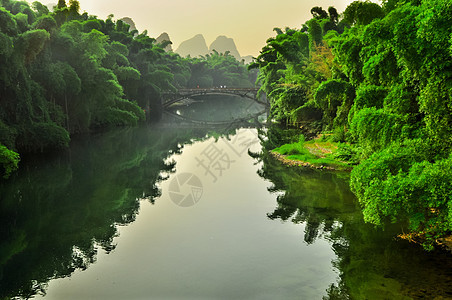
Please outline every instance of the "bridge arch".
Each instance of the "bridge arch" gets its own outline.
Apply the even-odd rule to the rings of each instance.
[[[259,89],[255,88],[198,88],[194,89],[180,89],[175,92],[168,92],[163,94],[162,105],[164,109],[172,105],[185,99],[197,96],[208,95],[228,95],[239,96],[245,98],[250,99],[258,103],[267,107],[270,104],[267,102],[261,101],[257,98],[257,94]]]

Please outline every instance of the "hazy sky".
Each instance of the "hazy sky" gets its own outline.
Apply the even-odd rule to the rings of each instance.
[[[314,6],[322,6],[326,11],[329,6],[334,6],[340,14],[352,0],[318,0],[314,1],[300,0],[232,0],[222,1],[212,0],[84,0],[80,0],[81,10],[104,19],[110,14],[114,14],[114,19],[119,19],[126,16],[132,18],[140,32],[147,29],[150,37],[157,37],[163,32],[167,32],[172,40],[174,51],[180,43],[200,33],[204,35],[208,47],[218,35],[225,35],[235,40],[238,50],[242,56],[249,55],[257,56],[268,38],[274,35],[273,27],[287,27],[298,28],[310,18],[310,9]]]

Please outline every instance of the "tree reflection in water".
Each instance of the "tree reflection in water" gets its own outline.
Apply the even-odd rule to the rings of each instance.
[[[268,151],[280,145],[291,141],[292,134],[275,127],[271,127],[260,133],[263,149],[261,153],[249,153],[257,160],[262,162],[262,167],[258,172],[259,176],[271,181],[273,185],[268,190],[273,193],[277,193],[277,206],[273,212],[268,213],[268,218],[305,224],[303,238],[307,245],[315,243],[317,239],[327,239],[338,258],[332,264],[339,274],[339,281],[328,286],[326,299],[392,299],[433,298],[437,297],[452,298],[452,256],[444,251],[424,252],[421,247],[394,238],[395,227],[402,224],[387,224],[384,231],[364,223],[362,215],[356,200],[349,187],[349,173],[312,170],[300,167],[287,167],[269,155]]]
[[[0,300],[15,297],[28,298],[38,293],[43,294],[50,279],[70,276],[77,269],[85,269],[95,261],[99,249],[109,252],[116,247],[114,238],[117,234],[117,225],[127,224],[135,220],[143,198],[152,203],[160,193],[156,183],[165,179],[162,174],[172,172],[176,165],[166,160],[172,153],[180,153],[184,144],[214,136],[204,129],[161,129],[137,128],[110,132],[97,136],[88,136],[73,142],[70,151],[34,161],[32,157],[23,163],[21,171],[9,181],[0,185]],[[452,258],[443,252],[425,253],[421,248],[394,239],[389,225],[384,232],[362,222],[362,215],[348,186],[348,174],[324,172],[298,168],[288,168],[272,158],[267,151],[283,143],[290,142],[292,135],[270,127],[263,138],[261,130],[263,150],[261,154],[250,154],[262,163],[258,175],[272,182],[269,192],[278,193],[276,209],[268,213],[268,219],[304,224],[303,240],[309,245],[321,239],[329,241],[337,257],[331,264],[338,271],[339,280],[328,286],[326,299],[387,299],[452,297]]]
[[[20,172],[0,186],[0,300],[14,297],[29,298],[37,293],[45,294],[46,284],[50,279],[70,276],[76,269],[85,269],[95,261],[99,249],[109,252],[116,247],[113,240],[117,233],[117,225],[123,225],[135,221],[142,199],[152,202],[161,194],[156,184],[164,178],[160,174],[174,171],[175,162],[166,162],[166,158],[172,154],[180,152],[184,144],[209,137],[207,129],[163,129],[133,128],[112,131],[92,136],[84,136],[73,142],[69,151],[44,157],[30,157],[23,162]]]

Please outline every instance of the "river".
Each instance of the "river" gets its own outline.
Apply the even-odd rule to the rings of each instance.
[[[348,186],[349,174],[287,167],[269,156],[266,147],[276,140],[283,140],[286,132],[271,128],[256,128],[252,125],[189,128],[172,124],[159,124],[135,128],[119,129],[74,138],[68,151],[24,158],[19,172],[0,185],[0,299],[321,299],[448,299],[452,298],[452,259],[449,254],[439,251],[427,253],[417,246],[393,238],[391,225],[382,231],[364,223],[355,198]],[[189,115],[193,107],[178,108],[178,114]],[[221,108],[220,114],[232,115]]]

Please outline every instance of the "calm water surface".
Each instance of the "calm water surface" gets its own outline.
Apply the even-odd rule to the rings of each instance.
[[[448,299],[452,297],[452,258],[441,251],[429,254],[416,247],[393,239],[390,228],[383,232],[364,224],[355,199],[348,188],[348,174],[286,168],[263,152],[257,129],[252,128],[207,130],[146,127],[115,131],[96,136],[83,137],[73,141],[69,152],[24,162],[24,168],[10,181],[1,185],[0,218],[0,298],[73,299],[399,299],[426,298]]]

